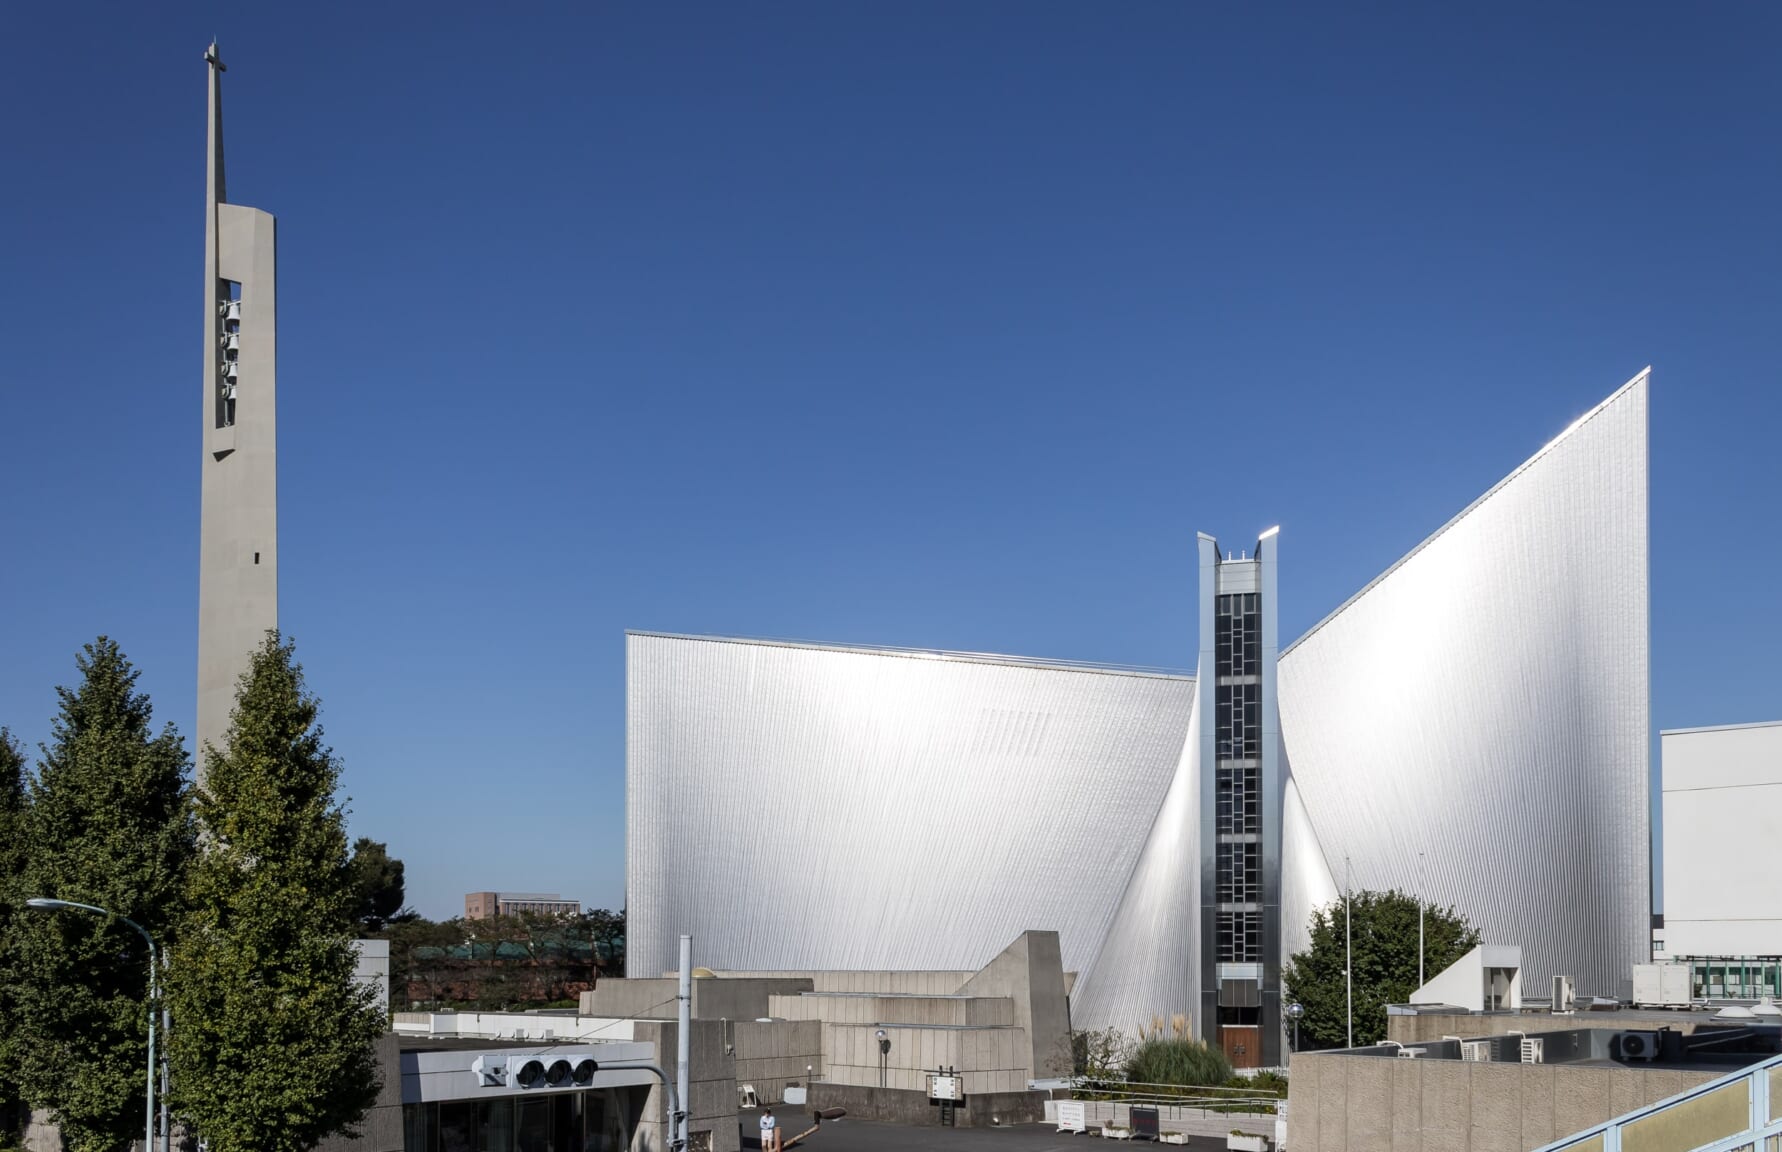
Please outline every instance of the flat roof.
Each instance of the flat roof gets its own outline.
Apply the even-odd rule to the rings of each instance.
[[[1660,735],[1674,735],[1775,727],[1782,727],[1782,720],[1762,722],[1755,722],[1660,730]]]
[[[780,647],[850,654],[886,656],[1008,666],[1046,670],[1098,673],[1194,681],[1194,672],[1178,669],[1063,659],[1052,659],[989,653],[876,645],[849,645],[791,639],[689,634],[650,630],[626,629],[625,636],[769,647]]]

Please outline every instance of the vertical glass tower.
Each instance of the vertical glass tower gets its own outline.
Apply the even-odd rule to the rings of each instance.
[[[1207,1041],[1221,1047],[1235,1067],[1274,1066],[1280,1062],[1280,881],[1283,778],[1275,684],[1277,642],[1275,602],[1277,530],[1272,529],[1257,540],[1253,553],[1225,553],[1213,537],[1200,534],[1200,652],[1197,685],[1200,707],[1201,987],[1200,1032]]]

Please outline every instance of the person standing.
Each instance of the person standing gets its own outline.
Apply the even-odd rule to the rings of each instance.
[[[777,1122],[770,1108],[764,1108],[759,1121],[760,1133],[760,1146],[764,1152],[780,1152],[779,1137]]]

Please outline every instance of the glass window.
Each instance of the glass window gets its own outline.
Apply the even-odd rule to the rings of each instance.
[[[476,1152],[476,1103],[469,1101],[453,1101],[439,1103],[439,1152]]]
[[[513,1152],[513,1101],[505,1099],[486,1102],[479,1107],[479,1129],[477,1152]]]
[[[404,1131],[404,1152],[438,1152],[438,1105],[433,1103],[413,1103],[403,1107]]]
[[[554,1152],[551,1142],[551,1100],[543,1097],[522,1098],[517,1101],[517,1122],[515,1126],[515,1152]]]

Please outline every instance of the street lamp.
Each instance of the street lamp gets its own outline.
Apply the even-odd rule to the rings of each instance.
[[[1286,1013],[1293,1025],[1293,1034],[1292,1051],[1296,1053],[1298,1045],[1298,1032],[1299,1022],[1305,1012],[1302,1003],[1295,1001],[1289,1003],[1286,1008]]]
[[[147,944],[149,951],[149,1015],[146,1118],[144,1152],[155,1152],[154,1125],[156,1094],[156,1009],[159,1001],[158,954],[154,940],[148,931],[132,920],[99,906],[57,899],[37,897],[26,900],[27,907],[41,911],[77,910],[113,918],[121,921],[139,933]]]

